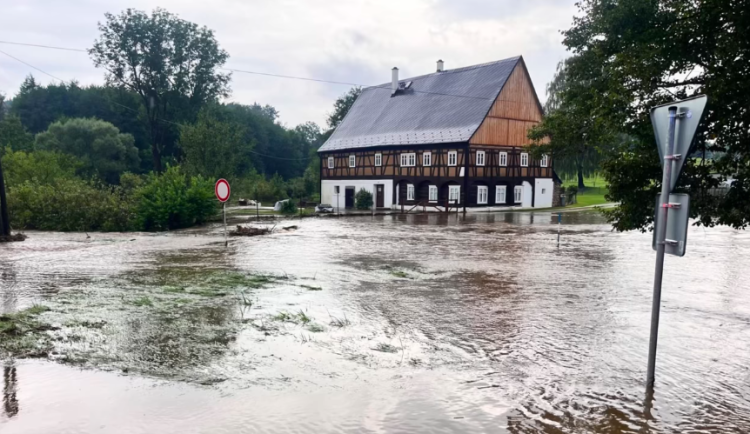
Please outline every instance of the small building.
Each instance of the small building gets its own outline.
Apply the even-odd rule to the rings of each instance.
[[[378,208],[421,205],[428,206],[508,207],[541,208],[556,205],[556,185],[550,158],[533,159],[526,149],[528,129],[541,121],[543,112],[522,57],[508,59],[451,70],[443,68],[443,62],[439,60],[436,73],[400,80],[397,67],[392,69],[392,83],[365,88],[341,123],[318,151],[321,162],[321,202],[349,208],[354,207],[354,195],[361,187],[371,192]]]

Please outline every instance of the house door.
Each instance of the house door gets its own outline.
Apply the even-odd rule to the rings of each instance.
[[[347,187],[345,190],[345,208],[354,208],[354,201],[355,191],[353,187]]]
[[[376,207],[379,208],[383,208],[384,206],[384,185],[379,185],[374,186],[376,187]]]

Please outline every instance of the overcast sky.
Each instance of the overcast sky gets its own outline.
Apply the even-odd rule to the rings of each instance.
[[[149,11],[159,6],[185,19],[213,29],[220,44],[231,55],[226,66],[230,68],[365,84],[378,84],[390,81],[390,68],[398,65],[402,78],[434,72],[436,59],[443,59],[447,69],[523,55],[540,99],[544,101],[545,85],[553,75],[557,62],[567,56],[559,30],[569,28],[576,11],[573,0],[202,0],[164,0],[160,2],[141,0],[1,0],[0,40],[89,49],[98,35],[97,24],[106,12],[117,13],[128,7]],[[231,102],[271,104],[280,111],[281,121],[290,127],[311,120],[323,125],[335,98],[349,89],[345,86],[233,73]],[[103,71],[95,69],[88,54],[0,44],[1,50],[66,81],[75,79],[82,84],[103,83]],[[0,92],[13,97],[25,76],[31,73],[44,84],[54,80],[0,53]]]

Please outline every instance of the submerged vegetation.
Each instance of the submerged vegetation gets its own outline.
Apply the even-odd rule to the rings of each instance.
[[[13,314],[6,314],[0,315],[0,358],[15,357],[36,357],[45,355],[50,346],[49,338],[43,333],[53,327],[43,322],[39,321],[38,316],[50,310],[49,306],[35,305],[31,307]]]

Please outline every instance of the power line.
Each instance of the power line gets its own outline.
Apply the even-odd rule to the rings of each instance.
[[[365,88],[391,90],[390,85],[366,85],[358,83],[346,82],[306,77],[294,76],[279,74],[222,67],[218,69],[234,72],[255,75],[279,78],[314,82],[339,85],[355,86]],[[0,41],[0,44],[7,44],[52,49],[80,52],[89,52],[86,50],[37,44],[33,44],[5,41]],[[481,97],[477,96],[426,91],[411,89],[412,92],[417,93],[454,97],[484,100],[494,100],[494,98]]]
[[[5,44],[34,47],[52,49],[69,51],[82,52],[89,52],[84,49],[70,48],[53,46],[37,44],[23,43],[7,41],[0,41],[0,43]]]
[[[48,73],[43,70],[32,65],[24,61],[5,52],[1,50],[0,49],[0,53],[5,55],[23,64],[40,72],[64,83],[64,80],[61,79],[53,75]]]

